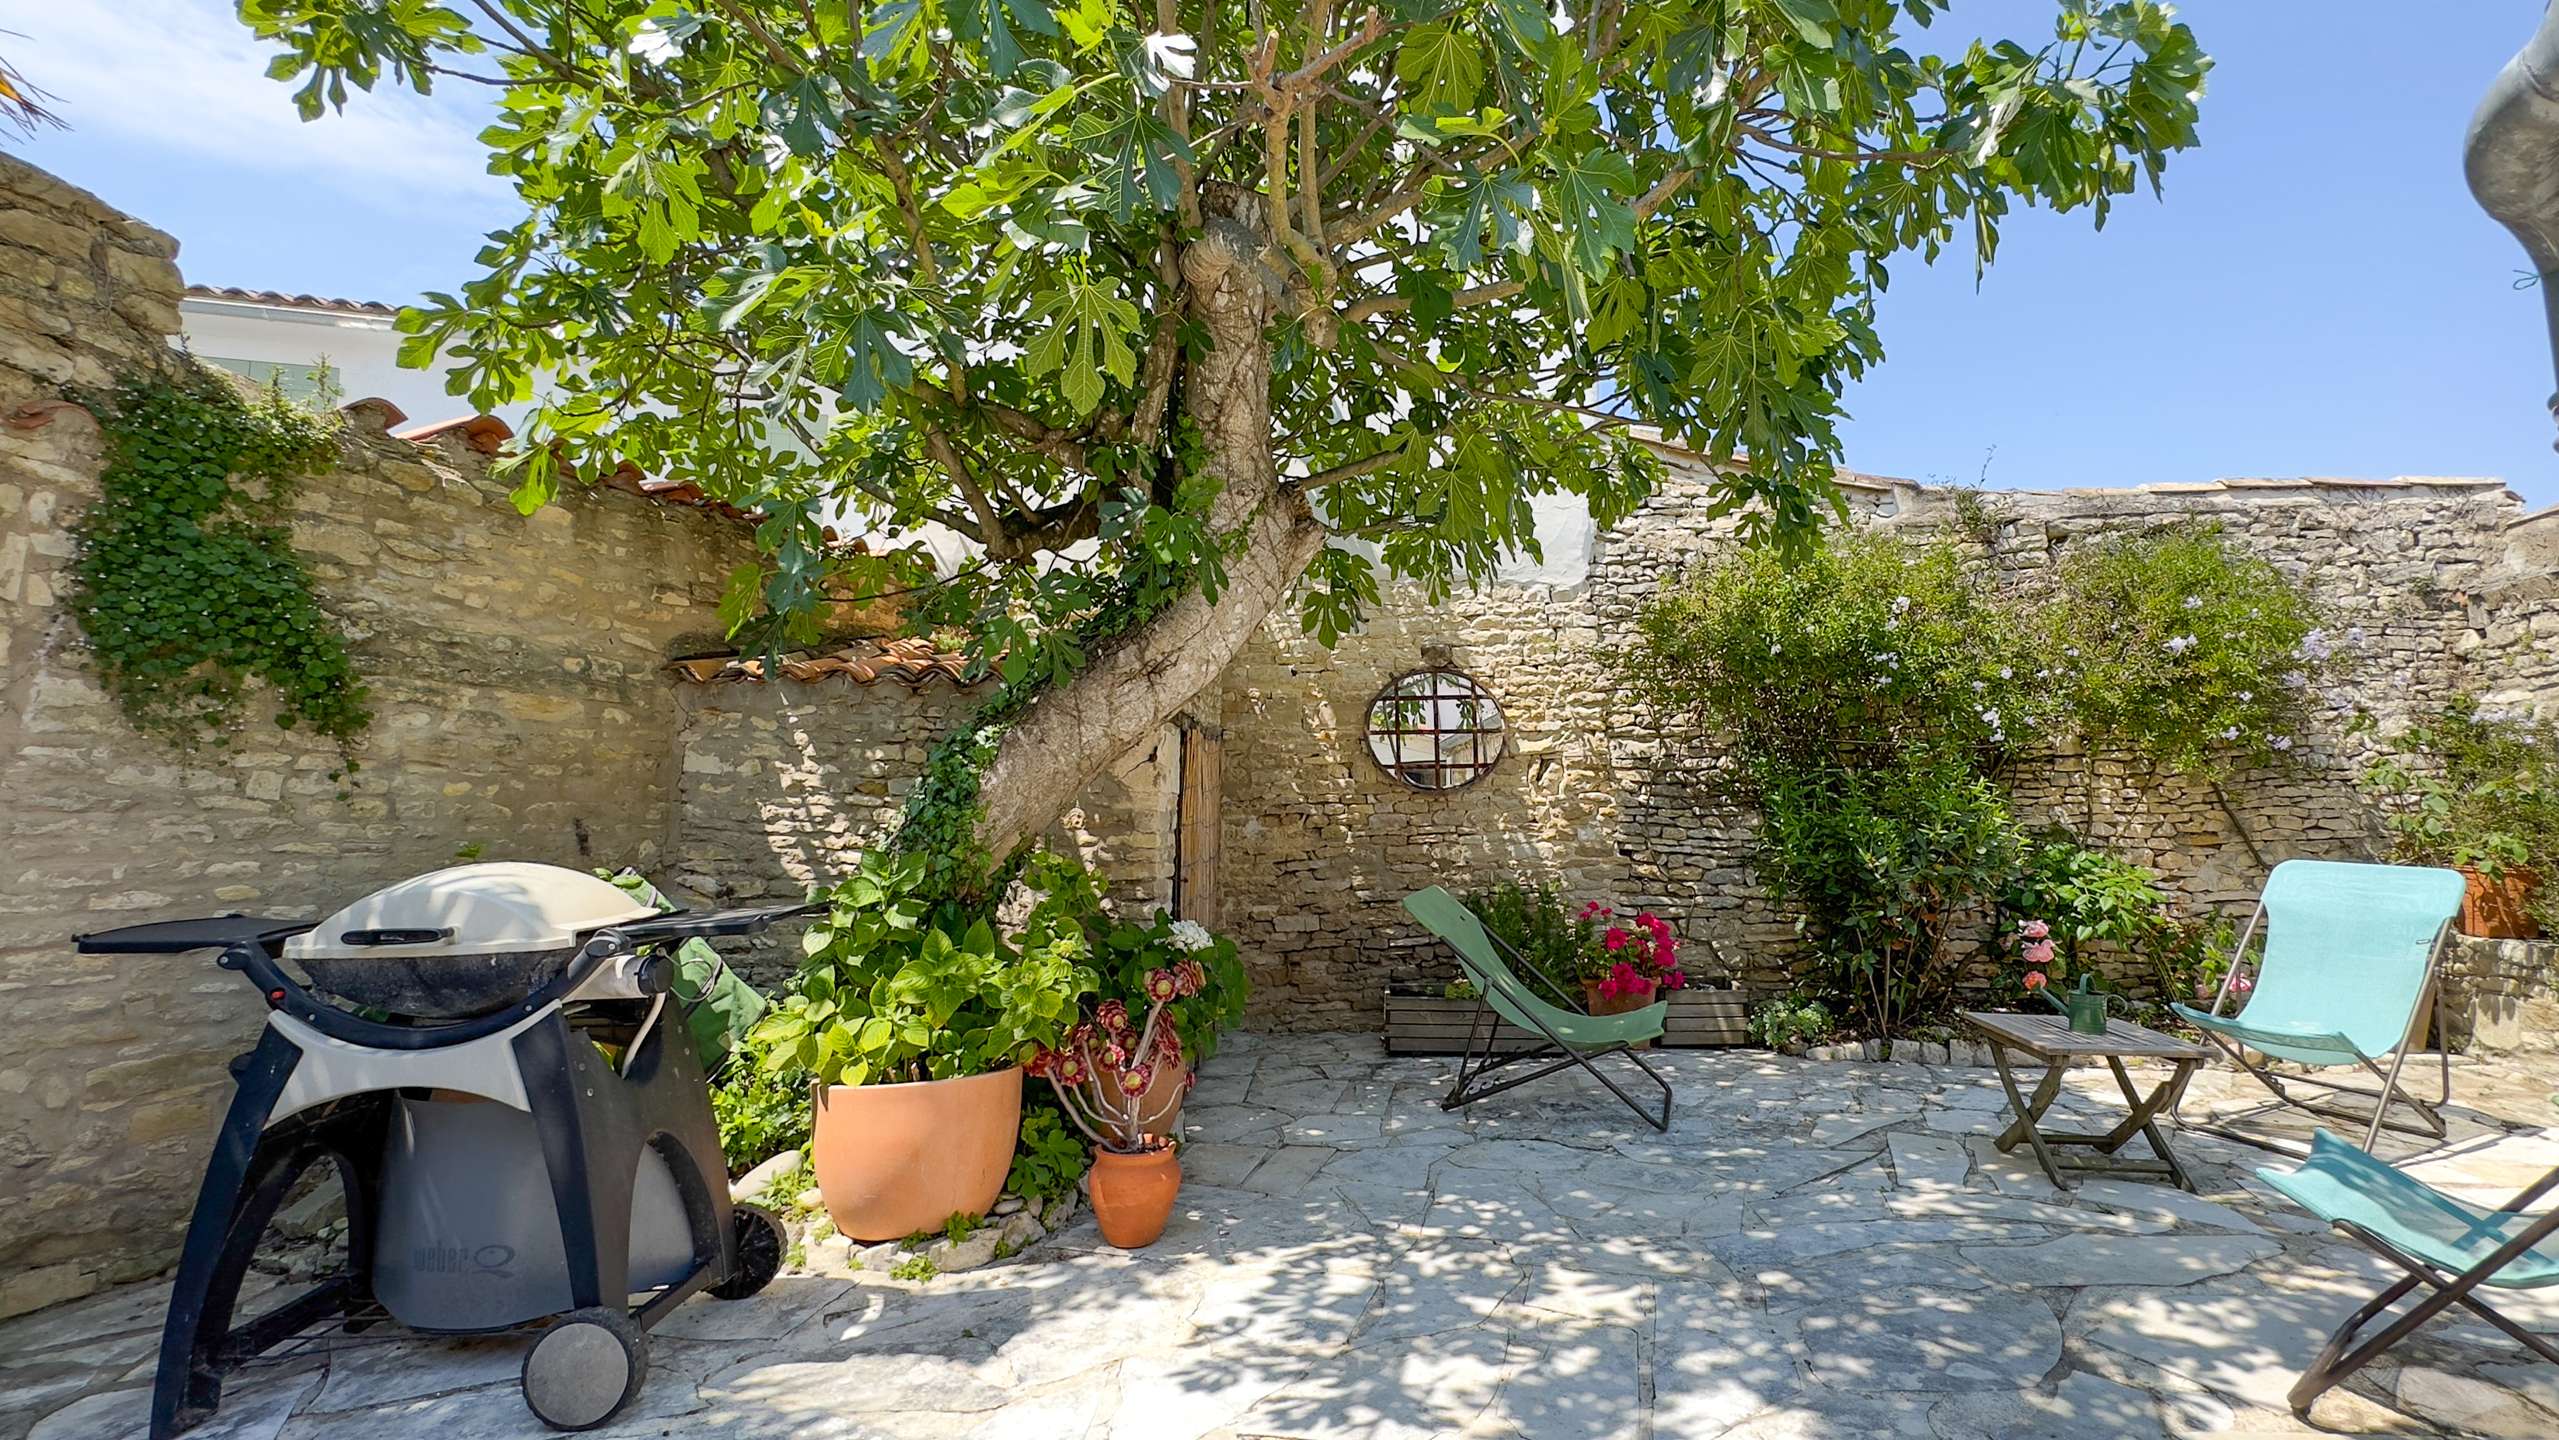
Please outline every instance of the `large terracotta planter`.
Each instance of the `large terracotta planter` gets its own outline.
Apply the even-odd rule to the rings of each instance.
[[[1137,1154],[1097,1153],[1087,1184],[1097,1226],[1106,1242],[1124,1249],[1142,1248],[1155,1242],[1165,1229],[1183,1177],[1175,1149],[1169,1145]]]
[[[858,1241],[879,1242],[942,1228],[952,1214],[984,1215],[1002,1193],[1020,1128],[1022,1077],[1017,1067],[984,1075],[904,1084],[816,1087],[812,1155],[817,1183],[837,1231]]]
[[[2462,934],[2483,938],[2514,939],[2538,938],[2540,931],[2527,910],[2541,883],[2535,872],[2518,867],[2508,867],[2500,879],[2493,880],[2475,870],[2462,869],[2466,887],[2457,927]]]

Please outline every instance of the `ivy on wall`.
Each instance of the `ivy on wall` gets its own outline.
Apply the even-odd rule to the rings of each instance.
[[[226,745],[251,681],[263,683],[277,698],[276,724],[327,735],[348,757],[371,718],[338,623],[317,602],[309,573],[290,545],[291,503],[302,479],[325,468],[337,453],[335,421],[302,409],[276,389],[250,393],[222,377],[197,372],[174,378],[130,378],[108,394],[76,396],[100,421],[108,446],[100,497],[76,524],[69,604],[93,652],[100,680],[135,728],[186,748]]]

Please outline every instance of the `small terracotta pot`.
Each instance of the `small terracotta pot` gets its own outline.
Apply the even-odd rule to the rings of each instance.
[[[1659,999],[1659,990],[1632,995],[1623,994],[1613,997],[1605,997],[1600,994],[1597,982],[1584,981],[1582,987],[1588,1013],[1594,1016],[1613,1016],[1647,1008]]]
[[[2466,887],[2457,927],[2465,935],[2484,938],[2538,939],[2541,929],[2532,921],[2528,909],[2541,883],[2536,872],[2519,867],[2507,867],[2501,879],[2492,880],[2478,871],[2463,868]]]
[[[1184,1093],[1189,1083],[1190,1072],[1186,1063],[1158,1067],[1154,1080],[1139,1101],[1139,1116],[1155,1115],[1159,1107],[1169,1106],[1157,1120],[1142,1126],[1142,1133],[1160,1138],[1179,1139],[1181,1132],[1181,1111]]]
[[[879,1242],[941,1228],[953,1214],[983,1215],[996,1201],[1007,1178],[1020,1127],[1022,1075],[1017,1067],[984,1075],[904,1084],[816,1087],[812,1156],[816,1180],[837,1231],[858,1241]]]
[[[1169,1145],[1137,1154],[1097,1153],[1088,1181],[1089,1196],[1099,1230],[1106,1242],[1123,1249],[1143,1248],[1155,1242],[1164,1232],[1183,1177],[1175,1148]]]

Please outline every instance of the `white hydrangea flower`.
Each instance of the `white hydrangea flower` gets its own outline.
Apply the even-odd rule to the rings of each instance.
[[[1214,934],[1198,922],[1188,919],[1181,919],[1173,922],[1170,928],[1170,941],[1177,948],[1187,953],[1197,953],[1213,947],[1217,943]]]

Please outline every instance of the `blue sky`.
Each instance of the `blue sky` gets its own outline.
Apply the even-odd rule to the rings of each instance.
[[[2128,198],[2101,233],[2083,216],[2013,215],[1990,275],[1976,290],[1968,251],[1899,266],[1881,318],[1890,358],[1850,395],[1847,462],[1869,472],[2001,486],[2121,485],[2242,475],[2498,474],[2536,506],[2559,503],[2559,461],[2543,403],[2553,384],[2537,298],[2515,288],[2523,253],[2468,197],[2460,172],[2466,121],[2492,75],[2537,23],[2541,0],[2473,0],[2417,7],[2377,0],[2199,0],[2183,10],[2218,63],[2205,104],[2204,145],[2171,164],[2165,200]],[[481,233],[512,218],[508,192],[482,173],[474,139],[486,101],[480,94],[364,98],[346,115],[303,126],[223,0],[75,0],[10,11],[11,53],[31,78],[57,92],[74,127],[22,147],[29,158],[178,236],[191,280],[398,301],[466,278]],[[2044,34],[2051,0],[1965,0],[1955,33]]]

